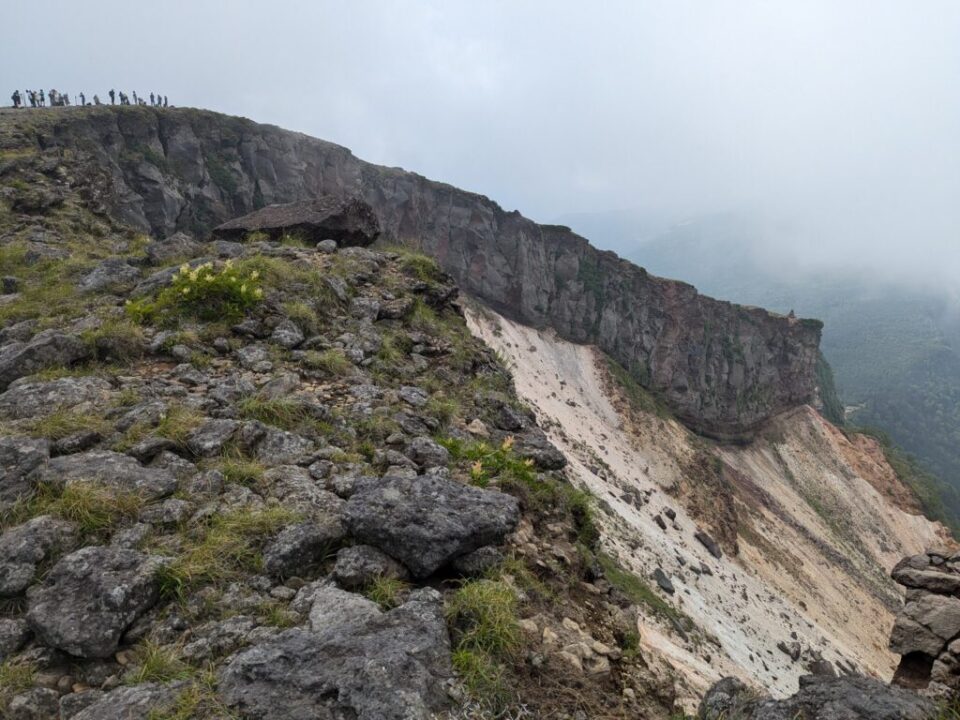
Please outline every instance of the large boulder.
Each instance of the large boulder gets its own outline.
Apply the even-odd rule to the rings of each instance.
[[[312,201],[268,206],[220,225],[213,230],[213,236],[219,239],[240,241],[253,232],[263,233],[272,240],[277,240],[286,234],[294,234],[309,243],[316,244],[325,239],[335,240],[340,247],[353,246],[366,246],[372,244],[380,234],[380,225],[376,215],[370,205],[359,199],[342,199],[331,196],[324,196]]]
[[[35,470],[30,477],[34,482],[45,483],[58,487],[79,483],[91,482],[117,490],[136,494],[147,500],[159,499],[173,493],[177,486],[177,478],[169,468],[146,467],[130,456],[110,451],[90,451],[83,453],[52,458]]]
[[[191,236],[184,232],[176,232],[166,238],[148,243],[145,250],[148,263],[155,266],[159,266],[169,264],[175,261],[194,257],[202,251],[202,246],[193,240]]]
[[[704,697],[698,712],[698,720],[839,720],[930,720],[935,709],[932,702],[904,689],[888,686],[875,679],[857,676],[838,678],[809,675],[801,678],[799,691],[792,697],[780,700],[760,696],[735,678],[725,678],[713,686]]]
[[[80,338],[55,330],[47,330],[37,334],[27,342],[14,342],[0,350],[0,390],[4,390],[16,379],[53,367],[66,367],[89,357],[91,353],[90,349]]]
[[[96,292],[132,286],[140,277],[140,270],[120,258],[109,258],[101,262],[78,282],[78,289],[82,292]]]
[[[219,692],[224,701],[244,718],[270,718],[274,720],[339,720],[346,717],[356,720],[427,720],[447,702],[443,684],[451,677],[450,648],[440,595],[432,589],[416,590],[405,604],[385,614],[361,597],[356,605],[345,600],[343,591],[318,592],[316,602],[330,609],[314,624],[314,631],[295,628],[235,655],[219,675]],[[310,617],[322,614],[315,608]]]
[[[87,690],[87,693],[98,693],[93,701],[77,713],[70,716],[70,720],[131,720],[135,718],[163,717],[173,710],[180,695],[189,685],[185,682],[175,682],[170,684],[148,683],[117,687],[109,692],[100,694],[96,691]]]
[[[38,564],[60,551],[73,549],[77,540],[76,527],[72,523],[48,516],[39,516],[7,531],[0,535],[0,596],[12,596],[23,592],[33,580]]]
[[[360,589],[379,578],[402,580],[408,579],[409,575],[406,569],[392,558],[374,547],[366,545],[355,545],[341,549],[338,553],[333,571],[333,576],[340,585],[349,589]]]
[[[294,575],[304,575],[330,555],[345,535],[344,527],[337,516],[331,515],[286,527],[265,546],[263,555],[264,569],[268,574],[278,577],[286,577]]]
[[[503,493],[468,486],[448,479],[439,472],[416,477],[386,476],[381,479],[369,479],[359,484],[344,508],[345,522],[350,533],[361,542],[378,548],[403,563],[416,578],[427,577],[456,557],[490,544],[500,544],[506,535],[514,530],[519,520],[519,508],[516,498]]]
[[[113,389],[110,383],[101,378],[90,376],[64,377],[49,381],[32,381],[26,378],[11,383],[8,389],[0,395],[0,417],[7,419],[20,419],[46,415],[58,410],[72,409],[87,405],[94,406],[106,403],[110,398]]]
[[[68,555],[58,561],[40,584],[31,588],[27,593],[28,605],[27,620],[34,633],[46,644],[76,656],[87,658],[104,658],[114,653],[125,630],[141,615],[156,603],[159,590],[156,575],[162,561],[131,550],[99,546],[88,546]]]
[[[0,440],[0,510],[6,510],[20,498],[31,495],[33,482],[27,477],[49,457],[49,445],[48,440],[14,436],[2,436]]]

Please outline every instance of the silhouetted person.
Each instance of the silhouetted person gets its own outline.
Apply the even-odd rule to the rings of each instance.
[[[136,91],[133,91],[132,94],[133,101],[133,105],[139,105],[138,97]]]
[[[153,106],[155,105],[155,97],[154,93],[151,92],[149,96],[150,100],[150,105]]]
[[[96,106],[100,106],[101,102],[97,94],[96,93],[93,97],[93,104]]]
[[[111,89],[108,94],[109,94],[111,105],[115,104],[115,93],[114,89]]]
[[[33,108],[37,107],[37,103],[36,92],[32,90],[28,90],[27,93],[29,102]]]
[[[15,90],[11,97],[13,103],[13,107],[18,110],[20,106],[20,95],[19,90]]]
[[[167,96],[164,96],[163,99],[163,106],[164,108],[168,107],[167,98]]]
[[[41,88],[38,94],[40,108],[45,106],[45,97],[44,92]]]
[[[79,95],[80,104],[81,106],[85,106],[86,104],[85,100],[85,96],[83,92],[82,91]]]
[[[55,106],[56,102],[56,91],[52,89],[48,92],[48,96],[49,102],[51,107]]]

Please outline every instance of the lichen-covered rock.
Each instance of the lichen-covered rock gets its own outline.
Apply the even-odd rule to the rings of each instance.
[[[117,258],[111,258],[102,261],[89,273],[78,282],[77,287],[82,292],[98,292],[134,284],[140,277],[140,270],[134,267],[124,260]]]
[[[43,439],[13,436],[2,436],[0,440],[0,510],[6,510],[20,498],[31,495],[33,484],[28,475],[49,458],[49,442]]]
[[[29,628],[25,620],[18,618],[0,618],[0,664],[8,657],[22,648],[29,638]]]
[[[7,419],[20,419],[44,416],[58,410],[72,409],[82,405],[96,406],[108,402],[112,393],[112,387],[105,379],[86,375],[85,377],[66,377],[44,382],[31,380],[27,378],[13,382],[7,390],[0,395],[0,417]]]
[[[360,589],[378,578],[405,580],[410,576],[407,570],[399,563],[376,548],[366,545],[356,545],[341,549],[338,553],[333,572],[333,576],[340,585],[350,590]]]
[[[203,247],[185,232],[177,232],[161,240],[150,242],[144,250],[149,264],[156,266],[169,264],[177,260],[191,258],[201,253]]]
[[[107,657],[116,651],[120,638],[133,621],[154,604],[158,597],[157,572],[161,561],[131,550],[90,545],[64,557],[48,573],[42,583],[29,589],[27,619],[33,632],[46,644],[79,657],[90,658]]]
[[[427,720],[447,702],[443,684],[451,675],[449,642],[440,595],[431,589],[416,590],[405,604],[385,614],[367,606],[368,612],[334,614],[316,630],[291,629],[264,643],[236,654],[219,676],[219,694],[245,718],[270,718],[274,720],[305,720],[309,718],[354,718],[358,720]]]
[[[514,497],[498,492],[466,486],[435,474],[413,477],[386,476],[382,479],[365,482],[356,489],[344,507],[344,518],[349,531],[357,540],[376,547],[403,563],[415,577],[422,578],[430,575],[454,558],[486,545],[501,543],[506,535],[514,530],[519,520],[518,502]]]
[[[177,486],[177,477],[168,468],[145,467],[130,456],[110,451],[91,451],[85,453],[53,458],[40,466],[30,475],[33,481],[59,487],[76,483],[96,483],[120,491],[137,494],[146,499],[158,499],[173,493]]]
[[[0,390],[4,390],[16,379],[53,367],[67,367],[90,356],[90,348],[77,337],[53,329],[43,331],[24,343],[15,342],[3,347],[0,351]]]
[[[119,687],[108,692],[97,695],[95,700],[71,717],[71,720],[131,720],[135,718],[148,718],[152,712],[159,713],[173,710],[180,694],[187,687],[185,682],[174,682],[169,684],[149,683]]]
[[[279,577],[305,574],[330,554],[345,536],[345,529],[337,516],[328,516],[286,527],[265,546],[263,555],[264,569],[268,574]]]
[[[0,535],[0,596],[11,596],[23,592],[33,580],[37,565],[55,553],[72,549],[76,543],[79,536],[73,523],[48,516],[39,516],[7,531]]]
[[[704,697],[697,716],[700,720],[794,720],[801,717],[805,720],[929,720],[935,709],[930,701],[906,690],[888,686],[874,679],[856,676],[837,678],[810,675],[801,678],[799,691],[790,698],[778,700],[762,697],[735,678],[725,678],[713,686]]]
[[[56,717],[59,711],[59,695],[55,690],[41,687],[32,689],[19,695],[14,696],[10,702],[4,717],[8,720],[49,720]]]
[[[239,422],[231,419],[208,419],[190,433],[187,439],[187,447],[191,452],[200,457],[211,457],[220,453],[239,428]]]
[[[446,466],[450,459],[450,454],[446,449],[431,438],[424,436],[413,438],[408,446],[406,452],[407,456],[416,464],[425,469]]]

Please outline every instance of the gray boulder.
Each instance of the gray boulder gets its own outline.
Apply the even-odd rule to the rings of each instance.
[[[111,258],[102,261],[89,273],[78,282],[78,289],[83,292],[95,292],[132,285],[140,278],[140,270],[132,266],[124,260],[119,258]]]
[[[44,643],[76,656],[88,658],[104,658],[114,653],[125,630],[142,614],[153,606],[159,597],[156,576],[161,561],[132,550],[90,545],[64,557],[52,568],[41,584],[33,587],[27,592],[28,606],[27,621],[34,632]]]
[[[338,553],[333,572],[333,576],[342,587],[353,590],[361,588],[378,578],[405,580],[410,576],[407,570],[392,558],[374,547],[366,545],[357,545],[341,549]]]
[[[54,690],[48,688],[38,687],[13,697],[8,706],[4,717],[8,720],[48,720],[52,718],[56,718],[59,712],[59,694]]]
[[[8,419],[20,419],[48,415],[58,410],[75,408],[83,404],[98,405],[108,403],[112,393],[112,387],[105,379],[94,377],[66,377],[44,382],[22,379],[11,383],[8,389],[0,395],[0,417]]]
[[[66,367],[89,357],[91,353],[90,349],[80,338],[54,330],[45,330],[24,343],[15,342],[4,347],[0,353],[0,390],[4,390],[16,379],[53,367]]]
[[[239,422],[231,419],[208,419],[190,433],[187,439],[187,448],[194,454],[201,457],[211,457],[220,453],[236,432],[239,427]]]
[[[187,686],[183,681],[168,684],[148,683],[130,686],[122,686],[108,692],[96,695],[96,699],[70,718],[70,720],[131,720],[135,718],[149,718],[152,712],[160,714],[173,708],[179,696]]]
[[[0,618],[0,664],[8,657],[22,648],[29,638],[29,629],[25,620],[18,618]]]
[[[333,627],[341,627],[348,624],[362,624],[369,620],[382,617],[382,612],[377,604],[361,595],[343,590],[331,585],[322,585],[312,593],[312,604],[309,615],[311,629],[320,632]]]
[[[302,331],[292,320],[284,319],[275,327],[270,337],[270,341],[283,347],[289,349],[295,348],[303,342],[305,337]]]
[[[77,483],[92,482],[121,491],[135,493],[148,500],[163,498],[173,493],[177,486],[177,477],[168,468],[146,467],[130,456],[110,451],[90,451],[85,453],[54,458],[49,460],[32,473],[31,478],[36,483],[46,483],[60,487]]]
[[[0,537],[0,596],[12,596],[23,592],[33,581],[37,565],[55,554],[64,550],[72,550],[78,539],[75,524],[48,516],[39,516],[5,532]]]
[[[344,538],[345,530],[339,519],[335,515],[319,520],[313,520],[286,527],[266,545],[263,555],[265,572],[275,577],[302,576],[332,553],[338,543]]]
[[[48,440],[13,436],[2,436],[0,440],[0,510],[8,509],[19,498],[31,495],[33,484],[28,478],[29,474],[48,459],[50,450]]]
[[[713,686],[704,697],[698,712],[698,720],[806,720],[928,720],[933,716],[934,706],[930,701],[904,689],[888,686],[874,679],[857,676],[838,678],[810,675],[801,677],[799,691],[793,696],[782,701],[759,696],[736,678],[725,678]]]
[[[405,604],[385,614],[367,606],[361,611],[350,602],[351,612],[331,613],[313,632],[298,628],[286,631],[268,641],[236,654],[219,676],[219,695],[245,718],[270,718],[274,720],[342,720],[426,720],[447,703],[444,685],[451,675],[449,642],[440,595],[430,588],[415,591]]]
[[[386,476],[380,480],[367,481],[359,485],[345,505],[344,516],[349,532],[359,541],[376,547],[402,562],[416,578],[427,577],[453,559],[485,545],[500,544],[506,535],[514,530],[519,520],[519,507],[516,499],[503,493],[466,486],[435,474],[415,477]]]
[[[150,242],[145,249],[148,263],[155,266],[168,264],[177,260],[191,258],[202,252],[202,246],[191,238],[187,233],[177,232],[161,240]]]
[[[406,455],[414,462],[422,468],[440,467],[445,466],[450,462],[450,454],[445,448],[429,437],[421,436],[413,439],[407,448]]]

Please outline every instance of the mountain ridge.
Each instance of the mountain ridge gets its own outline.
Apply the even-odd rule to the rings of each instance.
[[[698,431],[723,439],[745,439],[775,413],[815,399],[818,389],[816,370],[821,323],[799,320],[707,298],[685,283],[657,278],[613,254],[595,249],[588,242],[565,227],[538,225],[484,197],[402,170],[375,166],[355,158],[346,148],[308,136],[204,111],[138,108],[97,108],[45,114],[7,135],[12,147],[24,143],[64,153],[81,167],[92,198],[103,198],[103,209],[118,219],[159,236],[179,230],[207,233],[214,225],[272,203],[306,201],[321,195],[362,196],[378,213],[386,241],[407,244],[436,258],[467,292],[509,316],[535,327],[551,326],[569,341],[596,343],[669,404],[675,413]]]

